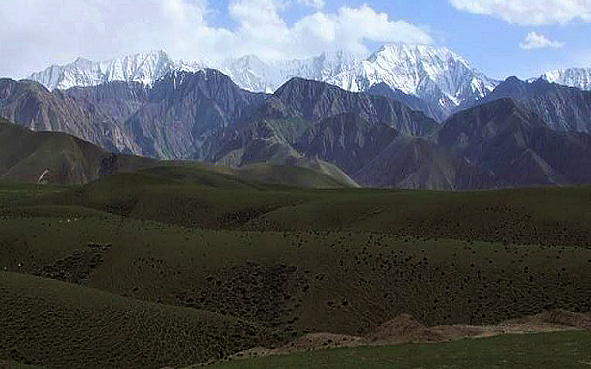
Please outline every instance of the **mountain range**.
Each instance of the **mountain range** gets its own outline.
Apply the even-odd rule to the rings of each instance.
[[[264,61],[253,55],[219,61],[200,60],[196,61],[175,61],[162,50],[125,56],[121,58],[102,62],[95,62],[81,58],[65,65],[54,65],[30,75],[28,79],[39,82],[50,90],[59,89],[65,90],[74,87],[87,87],[113,81],[137,82],[150,86],[172,70],[194,72],[204,68],[216,69],[229,76],[238,86],[249,91],[271,93],[291,78],[296,77],[326,82],[353,92],[376,92],[392,96],[391,90],[407,103],[414,98],[421,101],[410,106],[423,112],[438,121],[443,121],[453,113],[480,100],[493,90],[499,82],[474,69],[465,59],[447,48],[416,44],[395,43],[384,45],[368,56],[360,55],[345,51],[327,52],[313,58],[283,61]],[[530,79],[529,82],[542,78],[546,81],[584,90],[591,90],[591,69],[578,68],[550,71],[537,78]]]
[[[105,63],[95,63],[79,59],[71,65],[50,68],[31,77],[54,89],[31,80],[0,79],[0,117],[36,131],[58,131],[72,134],[114,153],[168,160],[188,159],[239,168],[255,165],[294,166],[340,178],[341,183],[357,183],[361,186],[455,190],[502,188],[506,187],[587,184],[591,180],[591,135],[591,91],[552,82],[548,76],[526,81],[511,77],[501,82],[495,81],[472,69],[464,59],[446,49],[422,45],[393,44],[382,47],[368,58],[341,52],[301,61],[265,63],[255,57],[247,57],[218,64],[223,71],[205,68],[206,63],[174,62],[163,52],[137,55]],[[585,80],[583,70],[576,76],[563,71],[561,82],[575,84]],[[266,92],[287,76],[293,76],[271,93]]]
[[[204,68],[216,69],[227,75],[240,87],[249,91],[271,93],[291,78],[296,77],[326,82],[353,92],[366,92],[374,85],[382,83],[407,95],[418,97],[427,102],[430,107],[424,111],[439,122],[446,118],[462,104],[480,99],[493,89],[498,82],[473,69],[464,58],[445,48],[426,45],[397,43],[383,46],[367,57],[344,51],[325,53],[313,58],[287,61],[263,61],[255,56],[245,56],[234,60],[214,61],[174,61],[163,51],[137,54],[105,62],[94,62],[80,58],[70,64],[51,67],[31,75],[29,79],[39,82],[51,90],[93,86],[113,81],[139,82],[150,86],[171,71],[182,71],[195,72]]]
[[[419,111],[412,110],[403,103],[383,96],[351,92],[323,82],[293,77],[273,94],[254,93],[241,89],[227,76],[216,70],[204,69],[195,73],[173,71],[150,86],[132,82],[110,82],[99,86],[50,91],[34,81],[0,80],[0,114],[14,122],[33,129],[71,132],[113,151],[136,154],[162,159],[197,159],[212,163],[241,167],[263,163],[271,165],[294,165],[327,173],[337,173],[340,169],[362,186],[443,189],[480,189],[518,186],[583,184],[591,180],[591,165],[584,158],[591,157],[591,138],[587,133],[569,127],[559,130],[537,113],[531,96],[569,92],[581,101],[581,120],[590,123],[588,110],[584,110],[587,92],[541,81],[531,83],[511,78],[501,84],[484,100],[472,107],[455,114],[441,124]]]

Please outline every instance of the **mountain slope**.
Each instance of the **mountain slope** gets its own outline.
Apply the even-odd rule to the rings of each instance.
[[[384,96],[390,99],[398,101],[404,104],[413,110],[422,112],[431,118],[435,119],[437,121],[443,121],[447,117],[441,108],[413,95],[406,94],[400,90],[392,88],[384,82],[372,85],[366,92],[372,95]]]
[[[13,182],[44,183],[64,185],[83,184],[97,179],[102,176],[123,172],[137,171],[162,178],[162,180],[178,184],[179,180],[211,187],[248,188],[275,185],[314,188],[338,188],[358,186],[353,180],[335,166],[315,160],[300,160],[282,165],[260,164],[251,166],[247,165],[240,169],[192,162],[170,162],[135,156],[112,154],[90,143],[67,134],[55,132],[34,132],[6,121],[0,118],[0,180]]]
[[[457,190],[495,188],[494,175],[477,165],[472,164],[462,156],[455,154],[432,142],[425,139],[401,136],[393,140],[379,155],[353,175],[358,183],[374,187],[389,188],[444,190],[453,191]]]
[[[591,91],[583,91],[579,89],[548,82],[541,78],[531,82],[522,81],[514,77],[510,77],[496,87],[494,91],[480,101],[481,104],[504,98],[510,98],[516,100],[527,109],[535,113],[546,122],[549,128],[559,131],[570,132],[582,132],[591,133]]]
[[[347,113],[325,119],[311,127],[296,141],[295,148],[308,157],[316,157],[335,164],[346,172],[353,174],[370,162],[400,134],[397,130],[385,124],[371,124],[356,113]]]
[[[541,118],[518,102],[510,99],[500,99],[458,113],[447,120],[432,138],[427,139],[398,136],[371,161],[351,176],[360,184],[366,186],[455,190],[558,185],[578,185],[591,183],[591,136],[585,133],[561,132],[550,129]]]
[[[201,70],[195,73],[174,71],[167,74],[150,87],[134,82],[112,82],[90,87],[77,87],[66,90],[55,90],[51,92],[37,82],[0,79],[0,116],[18,124],[39,131],[43,130],[65,132],[97,144],[110,151],[138,154],[163,159],[196,158],[203,156],[199,150],[204,137],[216,130],[231,125],[240,118],[250,105],[262,99],[265,95],[252,93],[241,89],[222,73],[212,70]]]
[[[350,92],[329,84],[310,80],[295,78],[285,84],[275,92],[274,97],[278,98],[286,108],[288,113],[312,122],[316,122],[340,114],[353,112],[359,114],[371,123],[383,122],[403,133],[418,136],[427,135],[438,127],[438,123],[421,113],[410,109],[401,103],[381,96],[374,96],[367,94]]]
[[[200,150],[201,142],[216,130],[229,126],[242,117],[252,104],[262,99],[264,95],[252,93],[241,89],[232,82],[230,78],[215,70],[206,69],[196,73],[184,72],[171,72],[154,84],[150,91],[148,101],[124,123],[133,134],[133,138],[141,147],[139,154],[167,159],[180,158],[201,158],[205,156]]]
[[[153,161],[149,159],[124,155],[114,156],[90,143],[64,133],[48,132],[33,132],[25,128],[10,123],[0,118],[0,179],[17,182],[64,184],[82,184],[98,178],[102,174],[109,174],[115,171],[124,170],[130,170],[152,165]]]
[[[144,104],[148,101],[149,91],[146,87],[137,82],[124,82],[114,81],[116,82],[107,83],[91,87],[76,87],[63,91],[63,94],[72,98],[78,101],[83,101],[95,107],[117,122],[124,122]]]
[[[59,91],[51,92],[38,83],[30,81],[16,81],[9,79],[0,79],[0,116],[19,125],[38,131],[56,131],[68,133],[97,144],[109,150],[128,152],[137,152],[140,148],[131,140],[124,126],[111,115],[114,110],[121,110],[122,114],[126,114],[123,108],[127,102],[119,98],[124,92],[119,93],[119,96],[108,100],[115,101],[112,105],[113,109],[103,110],[91,100],[85,98],[86,91],[78,90],[71,93]],[[121,91],[134,88],[124,84],[118,84],[117,89]],[[102,106],[110,105],[103,101]]]
[[[591,182],[591,136],[583,133],[559,132],[549,129],[543,120],[534,113],[525,109],[512,99],[501,99],[459,113],[447,120],[437,134],[436,138],[438,143],[447,150],[466,157],[470,162],[480,166],[494,174],[497,186],[507,187],[540,185],[554,185],[585,184]]]
[[[237,165],[268,161],[278,163],[297,159],[302,156],[310,158],[316,157],[338,165],[349,162],[350,158],[334,156],[338,153],[321,152],[313,148],[308,151],[308,145],[314,145],[315,126],[326,119],[349,119],[353,126],[360,124],[360,130],[368,130],[373,126],[380,125],[384,127],[363,133],[368,141],[380,139],[367,135],[378,134],[386,130],[399,132],[410,135],[426,135],[434,132],[438,124],[420,112],[412,111],[401,103],[379,96],[349,92],[326,83],[298,78],[293,78],[280,88],[271,96],[252,108],[243,120],[210,136],[203,145],[205,151],[209,152],[208,161]],[[344,155],[349,155],[348,150],[353,147],[344,147],[339,151]],[[347,164],[346,172],[351,175],[354,168]],[[378,153],[368,151],[365,155],[373,155]],[[363,162],[370,160],[366,157]]]

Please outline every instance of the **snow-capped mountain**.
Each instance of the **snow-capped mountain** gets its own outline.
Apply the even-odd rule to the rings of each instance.
[[[53,66],[41,72],[32,74],[29,78],[43,84],[50,89],[65,89],[76,86],[90,86],[117,80],[139,82],[150,85],[170,71],[175,70],[195,71],[205,67],[219,70],[228,76],[242,88],[256,92],[273,92],[291,78],[298,77],[326,82],[353,92],[365,92],[373,85],[385,83],[392,88],[420,98],[441,111],[440,117],[447,117],[462,104],[480,99],[493,90],[497,83],[471,67],[466,60],[446,48],[423,45],[398,43],[384,46],[368,57],[343,51],[322,54],[316,57],[298,60],[266,62],[253,55],[219,62],[175,62],[163,51],[139,54],[105,62],[93,62],[81,59],[64,66]]]
[[[549,82],[551,82],[571,87],[575,87],[580,89],[585,90],[591,91],[591,68],[571,68],[569,69],[563,69],[551,71],[544,74],[541,77]]]
[[[218,69],[229,76],[242,88],[257,92],[273,92],[290,79],[296,77],[326,82],[351,91],[358,91],[355,81],[363,56],[343,51],[324,53],[314,58],[286,61],[265,62],[252,55],[233,60],[229,60],[210,66],[213,68]]]
[[[361,63],[361,70],[357,79],[359,88],[364,91],[374,85],[382,82],[407,94],[417,96],[433,104],[439,105],[447,115],[451,114],[456,108],[470,100],[477,100],[491,92],[498,83],[472,68],[465,59],[446,48],[426,45],[414,45],[399,43],[383,46],[366,60]]]
[[[122,58],[103,62],[95,62],[81,58],[76,59],[73,63],[61,66],[54,65],[42,71],[33,74],[28,78],[44,85],[49,89],[67,89],[73,87],[87,87],[113,81],[138,82],[149,85],[174,69],[196,69],[196,63],[173,62],[164,51],[153,51],[148,53],[143,53],[126,56]]]
[[[465,59],[446,48],[423,45],[398,43],[385,45],[368,57],[342,51],[331,53],[326,53],[314,58],[284,62],[266,63],[255,56],[244,57],[236,60],[228,61],[214,67],[231,77],[240,87],[253,91],[272,92],[292,77],[298,77],[326,82],[352,92],[363,92],[380,83],[386,83],[389,87],[420,98],[441,111],[439,117],[447,117],[460,106],[480,99],[490,93],[498,83],[471,67]]]
[[[360,91],[357,81],[357,77],[360,70],[360,63],[364,60],[364,56],[344,51],[329,53],[324,53],[316,57],[305,60],[299,60],[283,63],[277,66],[283,71],[284,77],[288,78],[297,77],[325,82],[342,88],[349,91],[356,92]]]

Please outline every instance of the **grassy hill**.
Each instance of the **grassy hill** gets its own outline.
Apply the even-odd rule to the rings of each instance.
[[[401,314],[410,314],[426,325],[453,324],[490,324],[554,309],[582,312],[591,312],[590,188],[541,189],[454,193],[344,189],[307,190],[277,184],[270,186],[239,177],[228,167],[200,168],[191,164],[173,163],[130,173],[118,173],[81,186],[0,185],[0,270],[4,270],[1,296],[17,303],[1,304],[6,313],[21,318],[0,321],[9,338],[0,345],[0,359],[65,368],[69,362],[85,368],[96,362],[108,367],[111,337],[120,343],[115,360],[123,366],[144,366],[129,348],[136,344],[158,357],[146,356],[159,365],[187,365],[224,357],[255,346],[276,347],[313,331],[363,336]],[[71,354],[60,356],[72,339],[79,340],[81,323],[92,328],[81,348],[99,345],[91,360]],[[61,318],[72,311],[81,312],[62,334],[44,318],[46,311],[58,311]],[[124,322],[120,310],[147,317]],[[160,338],[139,343],[131,331]],[[252,340],[240,327],[252,327],[258,332]],[[199,334],[186,331],[194,324],[203,327]],[[213,327],[198,322],[205,316],[215,323]],[[34,339],[45,332],[56,341]],[[34,302],[41,301],[43,308],[34,308]],[[37,323],[23,324],[27,317]],[[123,336],[132,336],[126,346]],[[106,306],[99,315],[94,309]],[[465,360],[482,360],[468,355]]]
[[[179,365],[216,359],[240,348],[247,348],[254,342],[266,342],[266,332],[261,327],[238,319],[196,310],[143,302],[80,286],[14,273],[0,272],[0,323],[3,333],[0,337],[0,356],[23,364],[40,364],[54,368],[138,367],[147,368],[158,368],[168,365]]]
[[[64,133],[54,132],[34,132],[22,127],[10,123],[0,118],[0,180],[22,183],[35,183],[39,182],[55,184],[82,184],[99,178],[101,171],[111,155],[97,146]],[[144,167],[152,164],[153,160],[139,157],[123,155],[117,158],[117,170],[131,170]],[[47,170],[46,176],[42,177]]]
[[[326,163],[310,161],[276,165],[270,163],[245,166],[239,169],[198,163],[175,161],[159,161],[142,157],[126,155],[113,155],[94,145],[67,134],[55,132],[34,132],[22,127],[11,124],[0,118],[0,181],[7,181],[19,183],[48,183],[62,185],[72,185],[88,183],[104,176],[119,172],[128,172],[151,168],[150,173],[169,179],[182,179],[186,182],[215,186],[224,183],[227,187],[231,182],[233,187],[252,187],[256,185],[278,185],[308,188],[332,188],[357,187],[356,183],[336,167]]]
[[[9,217],[0,224],[1,268],[82,284],[147,301],[197,308],[240,317],[271,328],[287,336],[313,331],[353,334],[363,334],[402,313],[409,313],[425,324],[474,324],[491,323],[557,308],[573,311],[590,311],[591,281],[585,271],[590,267],[591,249],[576,247],[547,248],[449,240],[428,241],[367,233],[331,232],[244,232],[190,229],[144,221],[79,213],[71,217]]]

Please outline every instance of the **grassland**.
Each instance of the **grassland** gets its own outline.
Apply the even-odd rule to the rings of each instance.
[[[167,365],[186,365],[223,358],[254,346],[279,347],[307,333],[318,332],[363,336],[402,314],[410,314],[426,325],[490,324],[556,309],[578,312],[591,312],[591,188],[510,190],[493,192],[451,193],[347,189],[337,190],[304,190],[278,184],[271,186],[236,176],[192,166],[180,165],[116,174],[82,186],[71,187],[0,184],[0,265],[4,311],[15,318],[0,320],[3,331],[9,332],[0,345],[0,358],[26,364],[65,367],[74,362],[77,367],[161,367]],[[74,345],[87,359],[64,349],[71,337],[79,339],[84,326],[91,328],[82,341]],[[301,359],[271,358],[265,360],[292,360],[296,366],[309,360],[322,360],[322,352]],[[503,341],[483,340],[473,345],[490,343],[491,350],[503,351]],[[418,348],[379,348],[384,355],[390,355]],[[352,357],[372,357],[371,348],[359,348]],[[441,362],[450,359],[436,346],[429,346]],[[579,335],[553,336],[566,345]],[[452,351],[461,357],[461,343],[451,343]],[[464,360],[486,360],[465,352]],[[46,311],[58,311],[56,320],[44,315]],[[334,357],[347,357],[349,351],[335,351]],[[151,338],[145,342],[136,341],[141,334]],[[109,363],[109,349],[118,352]],[[100,347],[91,356],[89,347]]]
[[[41,364],[53,367],[159,367],[205,361],[225,355],[240,348],[246,348],[254,342],[263,340],[264,330],[260,327],[235,319],[197,310],[147,303],[76,285],[19,274],[0,272],[0,324],[3,328],[0,338],[0,355],[20,363],[29,364]]]
[[[562,332],[560,333],[544,333],[528,335],[508,335],[500,337],[477,339],[470,339],[440,344],[420,344],[397,346],[381,346],[323,350],[280,356],[274,356],[231,361],[210,366],[211,369],[258,368],[297,369],[301,368],[346,369],[367,368],[372,369],[415,368],[501,368],[514,369],[531,368],[586,368],[591,366],[591,332]]]

